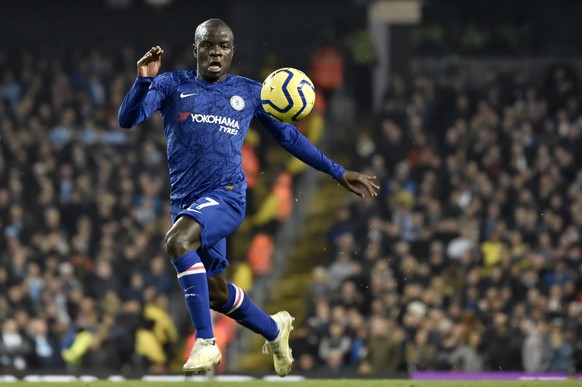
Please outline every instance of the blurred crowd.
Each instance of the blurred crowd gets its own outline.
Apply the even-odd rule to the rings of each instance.
[[[159,129],[159,117],[135,131],[121,130],[117,123],[117,109],[134,76],[135,53],[129,50],[115,60],[97,51],[75,51],[66,56],[42,55],[31,51],[19,50],[0,54],[0,186],[0,323],[0,369],[13,370],[91,366],[118,369],[126,364],[141,368],[154,364],[165,365],[177,338],[176,325],[168,316],[168,302],[174,290],[174,279],[165,256],[162,242],[164,233],[169,224],[168,193],[163,137]]]
[[[473,89],[460,71],[450,71],[445,79],[421,72],[408,79],[394,74],[384,104],[369,130],[359,131],[352,147],[350,168],[378,176],[382,188],[380,197],[345,201],[328,233],[328,263],[314,269],[305,321],[294,332],[292,344],[299,372],[355,372],[366,374],[424,370],[514,370],[571,372],[582,367],[582,239],[582,171],[582,115],[578,75],[566,65],[555,65],[543,79],[526,79],[523,74],[491,71],[483,88]],[[183,346],[191,329],[162,243],[170,222],[165,147],[159,115],[129,132],[117,126],[117,108],[135,78],[136,51],[125,47],[114,58],[97,49],[76,49],[64,56],[41,55],[30,51],[0,51],[0,303],[0,371],[36,369],[105,369],[165,372],[189,350]],[[267,145],[261,135],[252,131],[243,150],[249,187],[249,247],[243,258],[233,256],[235,283],[249,291],[253,276],[271,274],[275,230],[292,213],[294,177],[305,167],[293,162],[271,166],[268,182],[261,178]],[[324,115],[320,105],[302,124],[302,130],[315,142],[321,134]],[[217,336],[233,339],[232,320],[216,318]],[[163,64],[168,69],[192,67],[188,51]],[[264,77],[271,64],[255,77]]]
[[[379,198],[349,199],[342,205],[328,233],[328,262],[314,270],[307,305],[307,316],[300,328],[294,331],[293,349],[300,371],[373,374],[430,370],[478,371],[485,370],[524,370],[530,372],[573,372],[582,368],[582,111],[578,76],[567,64],[555,64],[539,79],[527,79],[523,73],[493,70],[487,74],[485,87],[473,90],[460,69],[452,69],[443,79],[422,71],[408,79],[393,74],[384,103],[370,130],[360,129],[352,146],[352,167],[378,177],[382,188]]]
[[[159,114],[132,131],[120,129],[117,122],[117,109],[135,78],[135,61],[142,55],[127,46],[114,56],[107,55],[100,49],[78,49],[59,55],[17,49],[0,51],[0,265],[0,372],[36,369],[110,369],[131,372],[167,372],[175,362],[178,366],[193,344],[192,331],[175,278],[165,251],[164,236],[170,225],[168,181],[162,124]],[[236,284],[248,291],[252,286],[252,276],[270,274],[275,228],[290,215],[292,204],[292,179],[284,166],[275,166],[268,179],[260,178],[264,154],[260,134],[250,132],[244,146],[244,167],[249,183],[250,248],[242,257],[230,257]],[[193,60],[188,50],[175,50],[163,64],[166,70],[191,68]],[[216,323],[222,348],[233,338],[234,324]],[[256,187],[264,204],[254,206],[253,194]]]

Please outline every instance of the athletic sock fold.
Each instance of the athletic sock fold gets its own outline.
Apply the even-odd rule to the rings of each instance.
[[[229,294],[228,301],[222,307],[215,309],[219,312],[226,315],[252,331],[261,335],[268,340],[273,340],[279,335],[279,330],[274,320],[254,303],[246,293],[239,287],[231,283],[227,283]]]
[[[208,284],[206,274],[206,270],[198,254],[194,251],[190,251],[184,255],[171,261],[177,273],[177,278],[183,292],[190,317],[196,331],[196,338],[210,339],[214,337],[210,312]]]

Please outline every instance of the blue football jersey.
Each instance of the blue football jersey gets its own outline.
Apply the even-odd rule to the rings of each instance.
[[[171,186],[170,198],[173,216],[206,193],[228,185],[234,185],[236,191],[242,192],[246,191],[246,182],[242,167],[242,145],[252,119],[256,117],[274,137],[281,146],[300,159],[315,168],[329,174],[337,180],[346,170],[329,159],[306,139],[293,125],[282,123],[274,119],[263,110],[260,99],[261,83],[247,78],[229,74],[224,81],[209,83],[197,77],[194,71],[177,71],[161,74],[154,78],[138,77],[119,108],[119,122],[121,127],[130,128],[149,118],[155,111],[159,111],[163,119],[167,148],[167,157]]]

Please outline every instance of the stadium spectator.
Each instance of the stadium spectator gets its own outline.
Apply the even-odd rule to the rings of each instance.
[[[553,372],[558,372],[567,373],[572,371],[573,361],[573,349],[571,344],[565,340],[564,333],[560,324],[559,323],[553,325],[550,332],[550,349],[548,352],[548,371]]]
[[[406,352],[405,356],[407,365],[407,369],[411,372],[419,370],[428,370],[435,369],[438,355],[436,347],[429,343],[428,338],[428,331],[422,328],[415,332],[414,340],[406,347]]]
[[[466,342],[459,345],[450,355],[450,362],[455,370],[474,372],[482,371],[484,360],[481,351],[482,343],[481,335],[479,331],[474,331],[469,334]]]
[[[154,287],[157,291],[167,296],[171,295],[172,291],[174,288],[174,281],[165,260],[161,255],[156,255],[150,262],[148,270],[145,270],[143,274],[144,288]]]
[[[334,373],[338,372],[344,368],[347,363],[347,359],[351,345],[351,340],[345,333],[345,326],[340,322],[335,321],[331,323],[326,334],[321,340],[319,344],[319,357],[324,361],[324,366]]]
[[[359,367],[359,372],[364,374],[377,373],[390,373],[398,370],[403,357],[402,348],[405,333],[392,322],[380,316],[373,316],[369,322],[369,334],[368,341],[366,345],[367,350],[367,354]]]
[[[273,236],[269,233],[265,232],[257,232],[250,242],[247,254],[247,261],[252,271],[255,276],[261,276],[270,274],[272,271],[272,258],[274,251],[275,244]]]
[[[293,208],[293,184],[291,175],[285,171],[281,171],[276,176],[273,182],[271,190],[269,194],[262,202],[252,220],[253,225],[260,228],[265,228],[272,233],[275,233],[279,226],[287,220],[291,213]]]
[[[31,342],[33,350],[31,352],[28,362],[29,367],[33,369],[46,369],[48,370],[61,367],[63,363],[56,338],[49,330],[49,326],[45,320],[38,318],[34,318],[29,321],[26,332]]]
[[[242,158],[242,166],[247,182],[247,207],[250,211],[254,211],[255,207],[254,198],[254,192],[256,187],[257,187],[259,175],[261,167],[260,160],[255,149],[259,146],[260,139],[258,133],[251,128],[247,134],[241,150]]]
[[[523,345],[522,354],[524,370],[528,372],[544,372],[547,368],[547,354],[549,351],[549,336],[548,338],[549,324],[544,320],[542,319],[536,322],[530,320],[524,322],[524,328],[526,331],[526,336]]]
[[[25,335],[21,333],[17,321],[12,318],[4,320],[0,334],[0,365],[8,371],[21,370],[25,370],[28,365],[26,360],[30,355],[32,351],[32,346]]]

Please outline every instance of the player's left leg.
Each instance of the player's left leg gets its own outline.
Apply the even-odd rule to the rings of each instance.
[[[231,283],[225,281],[222,274],[218,274],[208,278],[208,284],[210,299],[210,307],[215,310],[232,318],[242,325],[263,336],[268,340],[274,340],[279,333],[279,329],[276,323],[271,317],[258,307],[242,289]]]
[[[257,306],[243,290],[237,286],[224,280],[222,273],[208,278],[209,284],[210,304],[211,308],[230,317],[240,324],[265,337],[266,341],[262,351],[267,354],[270,349],[273,354],[274,366],[278,376],[286,376],[290,371],[294,361],[289,344],[289,336],[293,327],[292,322],[294,318],[286,311],[282,311],[270,316]]]

